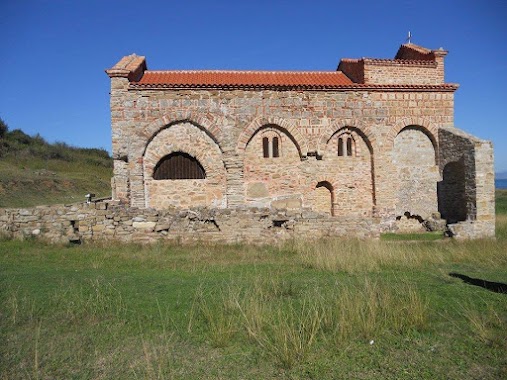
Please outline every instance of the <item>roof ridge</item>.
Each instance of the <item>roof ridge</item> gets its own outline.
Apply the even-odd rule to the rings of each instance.
[[[270,88],[289,89],[293,88],[326,89],[390,89],[397,90],[410,89],[440,89],[455,90],[460,86],[454,83],[432,84],[365,84],[359,83],[329,84],[272,84],[173,84],[157,83],[159,84],[147,83],[131,82],[130,85],[131,88],[147,89],[152,88],[179,88],[224,88],[228,89],[233,88]]]
[[[163,74],[166,73],[201,73],[205,72],[214,73],[227,73],[225,74],[234,73],[245,73],[247,74],[258,73],[267,74],[265,73],[280,74],[310,74],[314,73],[319,74],[331,74],[342,73],[341,71],[333,70],[325,70],[316,71],[304,70],[300,71],[296,70],[232,70],[198,69],[193,70],[146,70],[145,73]]]
[[[431,54],[432,50],[416,44],[412,43],[405,43],[407,44],[402,44],[402,46],[412,49],[422,54]]]

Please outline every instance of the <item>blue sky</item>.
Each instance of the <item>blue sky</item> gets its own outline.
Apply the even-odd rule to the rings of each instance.
[[[257,69],[280,70],[335,70],[340,58],[367,57],[392,58],[410,30],[413,36],[413,42],[429,48],[444,48],[449,51],[446,61],[446,81],[460,83],[455,99],[455,125],[481,138],[492,140],[495,146],[496,171],[507,171],[507,2],[500,0],[468,1],[416,1],[408,0],[386,1],[263,1],[176,1],[38,0],[0,0],[0,31],[2,38],[0,57],[0,116],[12,129],[19,128],[30,134],[38,133],[49,141],[63,141],[76,146],[110,148],[109,79],[103,71],[115,64],[122,56],[133,53],[146,55],[149,69]]]

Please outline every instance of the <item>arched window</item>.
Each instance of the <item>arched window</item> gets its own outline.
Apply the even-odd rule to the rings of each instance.
[[[276,158],[280,157],[281,153],[281,140],[279,134],[273,130],[268,129],[263,132],[262,136],[262,150],[264,158]]]
[[[179,152],[175,152],[163,157],[158,163],[155,168],[153,176],[154,180],[162,180],[169,179],[173,180],[188,179],[205,179],[206,175],[204,169],[197,159],[185,153]]]
[[[347,139],[347,156],[351,156],[353,155],[352,150],[352,139],[353,138],[349,137]]]
[[[269,158],[269,138],[267,137],[263,137],[262,141],[263,147],[263,157],[265,158]]]
[[[337,152],[338,152],[338,156],[347,156],[349,157],[356,156],[356,152],[355,141],[351,133],[349,132],[345,132],[341,134],[341,136],[337,138],[338,143]]]
[[[272,141],[272,147],[273,157],[279,157],[279,138],[275,136]]]

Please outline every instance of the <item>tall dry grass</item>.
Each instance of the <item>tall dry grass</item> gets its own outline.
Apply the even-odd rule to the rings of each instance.
[[[290,368],[300,361],[304,360],[315,344],[330,342],[337,347],[346,343],[351,339],[373,340],[386,334],[396,335],[426,329],[428,321],[428,303],[424,296],[414,287],[404,280],[395,285],[366,279],[357,287],[338,287],[335,292],[325,294],[314,288],[310,293],[299,294],[290,283],[279,278],[257,280],[249,289],[231,286],[206,294],[200,289],[195,296],[197,318],[204,321],[206,335],[213,346],[223,347],[235,340],[245,338],[253,342],[267,355],[273,358],[283,367]]]
[[[375,272],[391,268],[421,268],[430,265],[437,265],[449,263],[460,263],[479,264],[493,268],[507,264],[507,240],[499,236],[497,240],[492,239],[476,240],[460,242],[456,241],[432,242],[390,242],[386,241],[331,239],[312,242],[298,241],[293,243],[297,258],[302,265],[308,268],[336,272],[344,272],[354,274],[364,272]],[[507,216],[504,222],[507,226]]]

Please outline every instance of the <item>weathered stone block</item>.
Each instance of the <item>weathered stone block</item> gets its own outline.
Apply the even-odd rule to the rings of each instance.
[[[147,230],[151,230],[152,231],[156,225],[156,222],[133,222],[132,226],[137,229]]]

